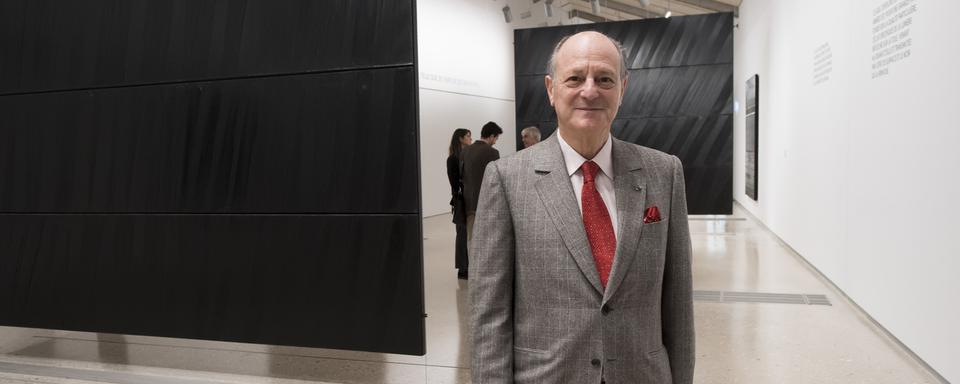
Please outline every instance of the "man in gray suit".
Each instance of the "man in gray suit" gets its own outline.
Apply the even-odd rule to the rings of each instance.
[[[694,363],[694,337],[691,270],[691,251],[682,166],[676,157],[612,138],[610,131],[627,83],[625,61],[617,43],[601,33],[583,32],[561,40],[554,51],[545,83],[550,101],[557,113],[558,132],[540,144],[489,164],[484,175],[470,251],[471,277],[470,288],[473,347],[472,375],[474,384],[501,383],[692,383]]]

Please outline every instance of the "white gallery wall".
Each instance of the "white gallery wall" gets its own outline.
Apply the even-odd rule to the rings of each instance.
[[[456,128],[470,128],[474,139],[479,139],[481,127],[490,120],[496,122],[504,131],[495,147],[502,156],[515,152],[515,125],[513,41],[513,30],[504,20],[502,10],[503,4],[486,0],[417,0],[417,32],[419,79],[421,179],[424,217],[449,212],[450,189],[446,174],[446,161],[451,135]]]
[[[949,381],[960,382],[960,362],[954,349],[960,344],[960,276],[960,75],[960,0],[809,0],[743,0],[735,34],[735,100],[741,105],[735,119],[735,198],[846,293],[872,317]],[[744,194],[745,81],[754,74],[759,74],[759,196],[756,202]]]

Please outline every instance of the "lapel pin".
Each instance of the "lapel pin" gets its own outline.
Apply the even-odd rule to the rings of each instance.
[[[642,187],[638,185],[635,185],[634,188],[635,191],[641,191]]]

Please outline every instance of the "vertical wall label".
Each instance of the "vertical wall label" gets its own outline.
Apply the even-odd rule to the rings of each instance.
[[[814,50],[813,61],[813,85],[816,86],[829,80],[832,72],[832,52],[829,43],[825,43]]]
[[[873,10],[872,78],[876,79],[889,74],[889,66],[893,63],[906,59],[911,55],[912,40],[910,32],[913,21],[913,15],[917,10],[916,0],[887,0]]]

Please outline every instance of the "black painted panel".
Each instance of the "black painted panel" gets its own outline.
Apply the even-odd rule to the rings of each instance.
[[[415,1],[373,0],[288,1],[244,0],[88,0],[12,0],[0,2],[0,324],[18,326],[416,354],[425,353],[414,33]]]
[[[623,118],[673,116],[702,116],[732,113],[733,93],[733,64],[722,64],[709,66],[695,66],[633,70],[629,72],[628,84],[624,97],[625,101],[619,110],[619,116]]]
[[[722,164],[713,166],[684,168],[685,179],[686,183],[689,214],[716,215],[729,215],[733,214],[732,200],[733,176],[730,172],[733,164]]]
[[[273,215],[35,215],[0,214],[0,324],[60,329],[361,350],[422,355],[424,341],[420,215],[319,216]]]
[[[516,117],[517,121],[551,121],[556,122],[556,114],[554,108],[550,103],[544,82],[544,75],[531,75],[527,76],[516,76],[515,81],[516,104],[515,102]],[[518,134],[525,127],[518,124],[517,129]],[[522,142],[517,141],[518,149],[522,147]],[[548,137],[544,133],[541,127],[542,137]]]
[[[676,155],[683,161],[685,167],[732,164],[732,115],[711,115],[702,117],[680,117],[637,119],[617,119],[612,128],[612,134],[618,138]]]
[[[620,41],[626,50],[626,58],[630,69],[715,64],[733,64],[733,22],[731,13],[715,13],[703,15],[652,19],[543,28],[523,29],[515,31],[515,69],[517,75],[546,74],[546,63],[556,44],[563,36],[586,30],[594,30],[602,32]]]
[[[0,97],[0,212],[180,212],[419,213],[414,68],[401,68],[321,74],[37,94]]]
[[[414,63],[413,1],[389,0],[327,0],[321,1],[219,0],[205,1],[183,0],[160,1],[148,0],[5,0],[0,3],[0,93],[71,89],[104,86],[313,71]]]
[[[683,161],[689,214],[732,214],[733,152],[733,116],[724,114],[699,117],[685,117],[634,119],[617,119],[612,129],[612,134],[621,139],[663,151],[677,156]]]

